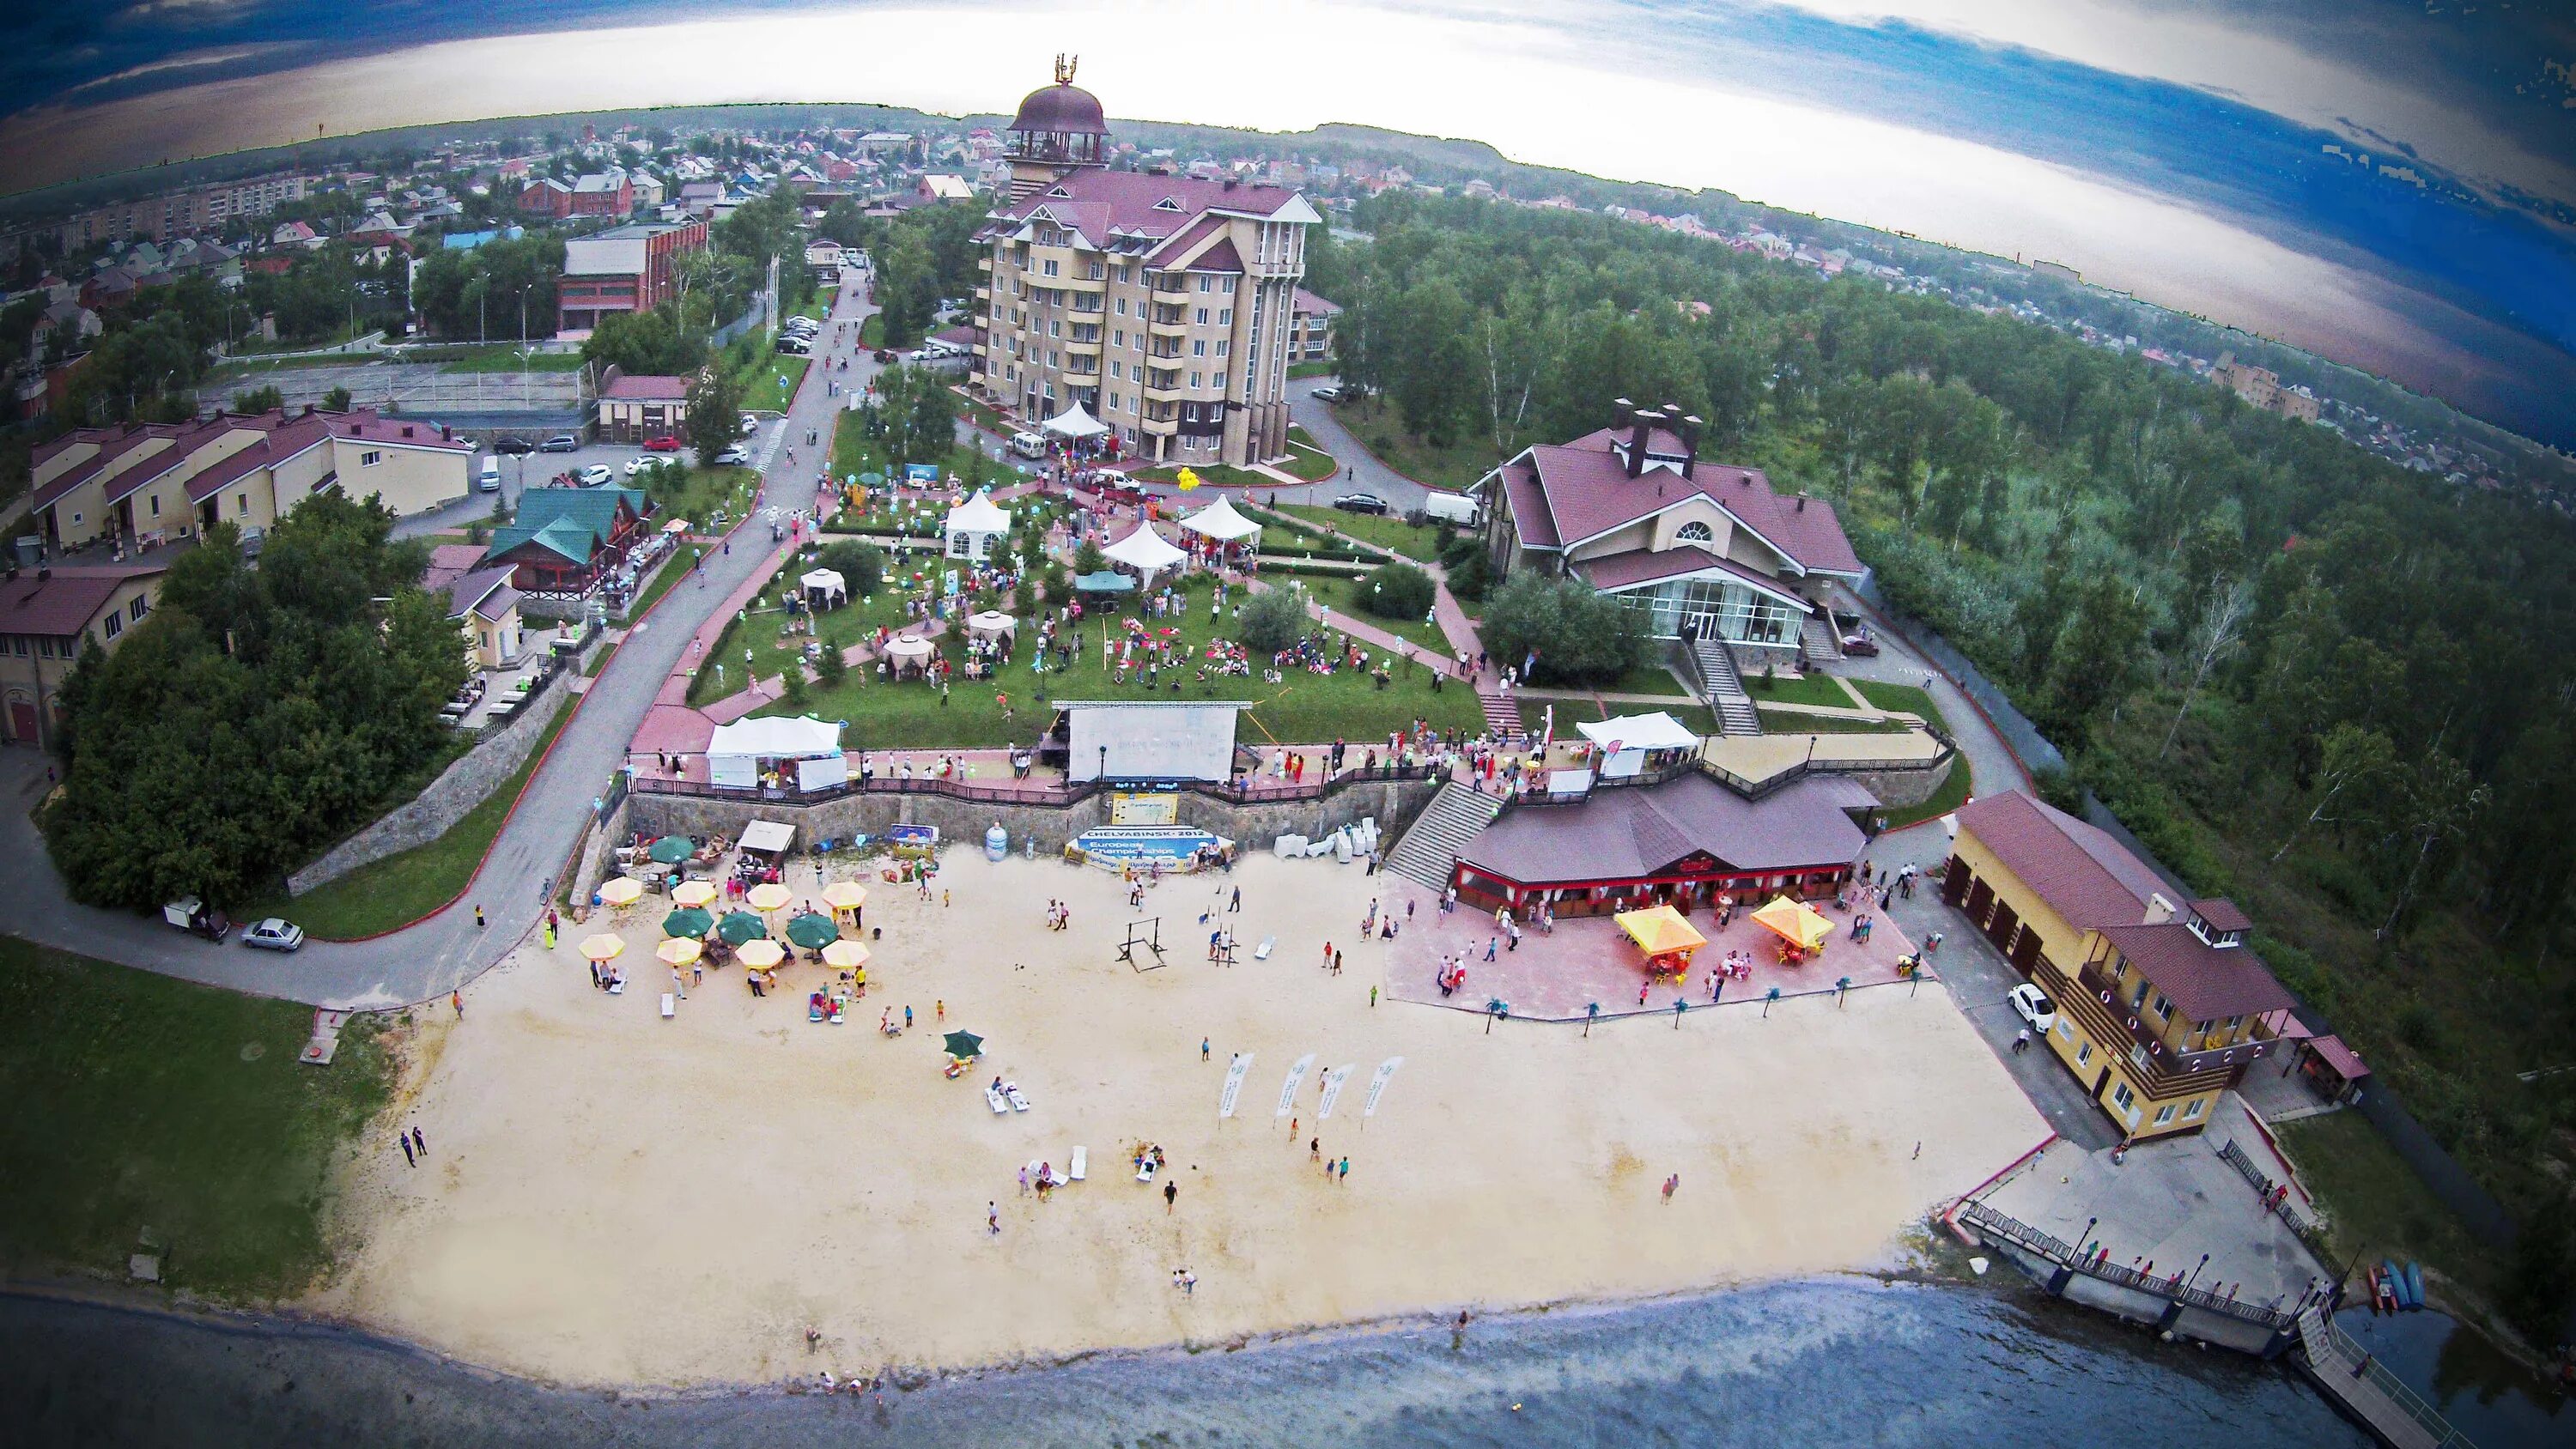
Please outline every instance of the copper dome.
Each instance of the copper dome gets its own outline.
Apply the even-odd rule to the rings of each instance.
[[[1032,92],[1023,99],[1008,130],[1019,133],[1107,135],[1108,130],[1101,104],[1090,92],[1068,83],[1055,84]]]

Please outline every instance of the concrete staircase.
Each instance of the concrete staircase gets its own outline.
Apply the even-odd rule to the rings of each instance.
[[[1803,623],[1800,642],[1802,658],[1806,668],[1812,671],[1832,662],[1838,662],[1845,659],[1839,644],[1840,630],[1828,610],[1807,616]]]
[[[1495,684],[1486,684],[1478,688],[1479,701],[1487,728],[1497,741],[1521,735],[1523,728],[1517,704]]]
[[[1383,867],[1436,891],[1446,891],[1458,852],[1500,813],[1501,803],[1455,781],[1445,783],[1385,858]]]
[[[1732,653],[1723,642],[1704,636],[1692,641],[1691,658],[1701,683],[1703,699],[1717,715],[1722,736],[1751,736],[1763,733],[1757,711],[1743,687]]]

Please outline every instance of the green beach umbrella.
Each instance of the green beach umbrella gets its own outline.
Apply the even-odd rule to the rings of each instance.
[[[980,1055],[983,1039],[975,1034],[961,1030],[945,1034],[943,1044],[946,1051],[952,1058],[962,1060],[971,1059]]]
[[[831,917],[810,912],[791,919],[785,929],[785,935],[792,944],[810,949],[817,949],[840,937],[839,928]]]
[[[674,835],[660,838],[653,843],[648,852],[653,861],[663,864],[677,864],[687,860],[695,853],[694,842],[687,837]]]
[[[717,931],[726,942],[737,946],[752,940],[767,938],[767,926],[759,915],[745,911],[732,911],[717,922]]]
[[[694,907],[685,907],[673,910],[661,925],[667,938],[703,939],[713,924],[713,918],[706,909]]]

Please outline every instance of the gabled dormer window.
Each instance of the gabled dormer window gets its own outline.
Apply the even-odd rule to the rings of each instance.
[[[1154,204],[1152,209],[1160,211],[1178,212],[1183,209],[1181,202],[1176,197],[1165,197]]]

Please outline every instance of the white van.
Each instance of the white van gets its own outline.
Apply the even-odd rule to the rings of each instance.
[[[1010,441],[1012,451],[1023,457],[1034,460],[1042,459],[1047,456],[1047,441],[1038,434],[1023,431],[1015,433]]]
[[[498,493],[501,489],[501,474],[497,457],[488,455],[481,460],[477,483],[478,491],[485,493]]]
[[[1479,501],[1470,495],[1432,491],[1424,498],[1420,511],[1431,522],[1445,521],[1462,528],[1475,528],[1480,516]]]

